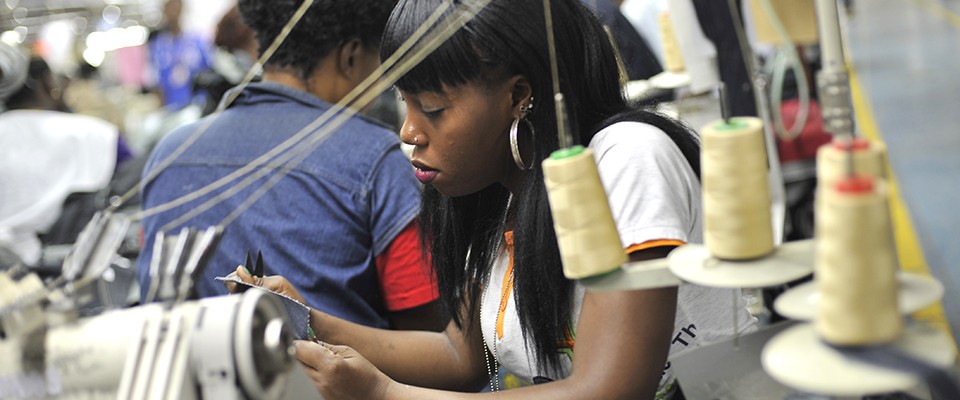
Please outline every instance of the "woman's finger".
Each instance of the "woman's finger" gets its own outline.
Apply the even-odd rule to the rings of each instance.
[[[244,282],[251,284],[256,285],[256,277],[252,276],[247,270],[245,266],[241,265],[238,265],[235,271],[237,277]]]
[[[318,343],[302,340],[294,341],[297,359],[303,364],[311,369],[318,369],[329,357],[333,357],[334,353],[323,343]]]
[[[226,278],[236,278],[245,283],[256,286],[263,286],[264,278],[254,276],[249,273],[246,267],[242,265],[238,265],[234,272],[230,273]],[[238,289],[238,285],[234,282],[227,280],[223,282],[229,293],[235,293]],[[267,288],[275,291],[276,291],[276,288]]]
[[[229,293],[235,293],[236,289],[238,285],[234,282],[230,280],[224,280],[223,283]],[[236,272],[232,272],[225,277],[229,279],[236,277]]]

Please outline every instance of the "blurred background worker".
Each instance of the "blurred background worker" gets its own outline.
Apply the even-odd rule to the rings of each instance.
[[[149,45],[149,60],[156,79],[156,88],[160,93],[164,106],[172,111],[185,107],[194,101],[193,78],[199,73],[211,65],[208,45],[202,38],[195,33],[184,31],[181,26],[182,11],[183,5],[181,0],[168,0],[164,6],[163,13],[165,25],[150,38]]]
[[[117,127],[97,118],[70,113],[62,101],[63,90],[45,61],[36,57],[28,60],[21,50],[0,42],[0,154],[0,245],[14,251],[27,265],[36,265],[40,260],[43,242],[71,243],[92,214],[106,205],[106,201],[82,195],[96,193],[108,187],[117,166],[132,157],[132,153],[120,139]]]
[[[208,115],[215,111],[223,96],[229,89],[240,83],[254,64],[258,55],[258,45],[255,32],[243,21],[238,9],[235,5],[226,12],[217,25],[214,41],[215,47],[210,68],[202,71],[193,79],[194,90],[198,92],[205,92],[203,110],[203,115]],[[260,80],[258,75],[255,79]]]

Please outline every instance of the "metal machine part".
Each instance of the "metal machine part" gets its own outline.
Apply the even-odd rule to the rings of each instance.
[[[105,212],[98,212],[85,227],[78,238],[70,254],[65,258],[62,270],[62,277],[68,281],[73,281],[84,278],[93,279],[99,278],[110,265],[110,261],[115,255],[129,227],[130,219],[124,215]]]
[[[817,7],[818,29],[821,33],[822,68],[817,75],[817,80],[822,116],[825,130],[835,136],[845,136],[852,137],[854,133],[854,118],[850,90],[849,78],[842,50],[837,5],[835,0],[817,0]]]
[[[282,305],[277,298],[263,291],[252,291],[259,294],[244,295],[246,301],[240,302],[235,328],[235,336],[234,351],[237,358],[236,365],[242,387],[249,397],[266,399],[279,397],[286,381],[284,373],[289,367],[294,358],[295,352],[293,345],[294,336],[289,323],[285,322],[286,314]],[[257,299],[269,299],[269,301],[261,301]]]
[[[168,236],[162,232],[158,233],[155,242],[154,254],[150,266],[151,285],[147,289],[146,302],[162,301],[179,303],[194,297],[193,285],[222,236],[223,226],[213,226],[201,231],[190,228],[183,228],[178,235]]]
[[[96,216],[84,229],[64,263],[62,276],[45,286],[34,273],[19,277],[17,271],[0,272],[0,361],[0,398],[245,399],[277,399],[294,392],[316,398],[313,388],[293,366],[295,334],[283,303],[276,294],[260,290],[237,295],[185,301],[193,297],[193,283],[223,233],[218,225],[204,230],[185,229],[178,234],[158,238],[159,248],[152,267],[156,284],[150,288],[151,297],[163,302],[83,317],[79,311],[97,295],[97,283],[111,263],[130,219],[105,212]],[[288,376],[293,376],[294,388],[287,384]]]
[[[0,377],[0,398],[67,398],[80,396],[86,398],[163,399],[277,399],[284,395],[294,356],[293,337],[284,308],[278,299],[267,291],[250,291],[242,295],[218,297],[183,303],[171,307],[155,304],[108,312],[98,316],[57,325],[49,324],[16,334],[5,326],[4,336],[0,341]],[[46,310],[41,316],[55,311]]]
[[[822,69],[817,75],[817,80],[820,99],[821,111],[825,130],[835,136],[850,136],[854,135],[853,112],[849,87],[849,78],[846,71],[840,70],[827,71]]]

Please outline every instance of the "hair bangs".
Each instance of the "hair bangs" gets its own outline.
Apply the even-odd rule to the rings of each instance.
[[[399,89],[412,93],[427,92],[442,92],[445,86],[456,86],[477,80],[495,67],[496,63],[489,57],[483,55],[492,53],[484,50],[468,26],[457,31],[440,46],[399,79],[396,85]],[[397,51],[420,27],[423,21],[427,20],[439,5],[440,1],[408,1],[400,4],[391,15],[381,43],[381,60],[385,60]],[[447,10],[436,25],[430,29],[425,37],[429,37],[437,32],[437,27],[454,14],[452,10]],[[407,56],[413,53],[408,51]]]

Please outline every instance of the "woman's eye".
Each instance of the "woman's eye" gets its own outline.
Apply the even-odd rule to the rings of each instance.
[[[435,118],[439,116],[444,110],[445,109],[440,108],[438,109],[429,109],[431,110],[425,109],[424,108],[423,113],[426,117],[431,118]]]

